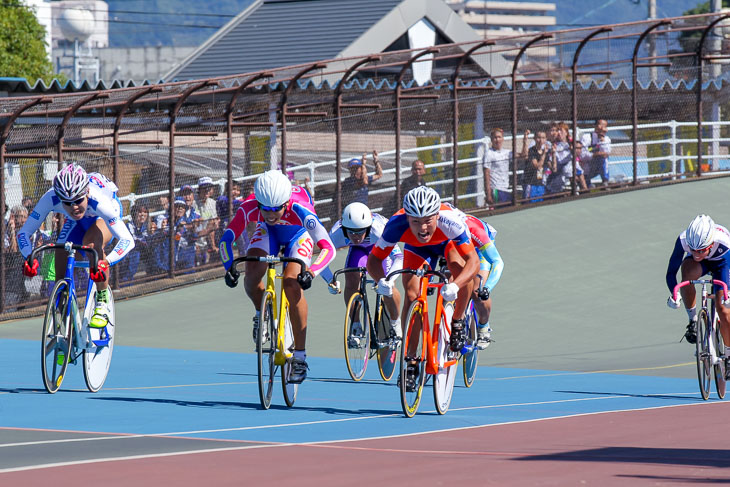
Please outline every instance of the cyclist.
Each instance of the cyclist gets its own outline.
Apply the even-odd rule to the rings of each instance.
[[[471,238],[479,256],[479,267],[478,276],[475,280],[475,286],[479,286],[481,276],[482,290],[475,290],[474,303],[478,317],[477,334],[477,348],[484,350],[491,341],[491,329],[489,322],[492,306],[491,293],[498,282],[501,276],[504,267],[504,263],[494,241],[496,230],[487,223],[476,217],[464,214],[464,220],[469,230]]]
[[[232,250],[233,243],[245,229],[249,222],[257,222],[256,228],[250,240],[247,255],[252,256],[278,255],[282,251],[285,256],[300,258],[310,269],[303,272],[298,263],[287,263],[284,269],[283,288],[290,305],[289,309],[294,337],[294,354],[289,382],[300,383],[306,378],[308,367],[306,361],[306,333],[308,306],[302,292],[311,286],[313,277],[317,275],[334,259],[336,251],[326,230],[316,215],[311,198],[305,188],[292,185],[286,175],[277,170],[271,170],[262,174],[254,183],[254,193],[241,204],[222,236],[219,245],[221,260],[227,272],[230,268],[234,257]],[[253,319],[253,337],[256,342],[261,312],[259,308],[264,291],[262,279],[267,269],[266,262],[247,262],[243,287],[257,310]],[[310,266],[315,242],[320,250],[319,258]],[[231,288],[237,286],[237,280],[228,275],[226,282]]]
[[[117,196],[118,187],[101,173],[87,173],[79,164],[71,163],[61,169],[54,178],[52,187],[41,198],[17,236],[20,251],[25,258],[32,252],[29,236],[36,231],[49,213],[53,212],[62,214],[67,218],[56,241],[60,244],[68,242],[92,246],[98,253],[97,272],[90,272],[90,278],[97,283],[96,304],[89,326],[101,329],[107,325],[110,311],[108,305],[109,300],[108,287],[109,268],[123,259],[135,246],[133,237],[122,220],[123,208]],[[55,253],[55,274],[58,279],[65,275],[67,253],[58,249]],[[30,277],[37,275],[39,264],[35,258],[30,267],[26,261],[23,265],[23,273]],[[108,257],[104,252],[104,248],[115,236],[118,240]]]
[[[380,238],[369,256],[367,268],[371,276],[378,281],[378,293],[386,296],[391,295],[394,283],[385,279],[382,268],[382,262],[389,254],[397,242],[404,242],[404,268],[419,269],[425,264],[435,268],[441,255],[445,257],[452,276],[449,282],[442,287],[441,292],[444,301],[455,301],[454,318],[451,324],[450,348],[454,351],[460,351],[465,341],[464,323],[463,319],[467,302],[472,290],[473,280],[479,268],[479,258],[472,243],[467,227],[452,207],[441,203],[438,193],[428,186],[421,186],[410,191],[404,196],[403,207],[388,222]],[[403,323],[412,302],[419,296],[419,279],[413,274],[404,274],[403,283],[405,290],[405,296],[402,315]],[[415,369],[409,368],[409,376],[415,373]]]
[[[715,279],[730,283],[730,233],[725,227],[718,225],[707,215],[702,214],[697,216],[690,224],[688,228],[678,236],[667,268],[666,282],[671,294],[667,302],[669,308],[677,309],[683,299],[689,320],[684,337],[690,343],[695,344],[697,339],[697,326],[696,291],[694,286],[686,286],[680,289],[680,295],[676,302],[673,298],[673,290],[677,283],[676,274],[681,268],[682,280],[696,280],[709,273]],[[715,304],[720,323],[720,329],[725,343],[730,343],[730,310],[722,305],[721,287],[713,286],[716,294]]]
[[[369,255],[381,235],[388,220],[376,212],[374,215],[364,203],[354,202],[345,207],[341,220],[337,221],[330,232],[330,238],[337,249],[349,247],[345,267],[358,267],[365,266]],[[397,288],[393,288],[393,295],[385,298],[385,303],[391,317],[391,337],[400,339],[402,335],[401,320],[399,315],[400,295]],[[397,244],[383,262],[383,270],[385,274],[402,268],[403,260],[403,254]],[[346,305],[359,286],[358,276],[354,273],[346,273],[344,299]],[[322,271],[321,276],[327,282],[330,293],[337,295],[340,291],[340,284],[337,280],[334,285],[329,285],[333,275],[328,266]],[[362,325],[358,322],[354,322],[352,335],[362,335]],[[359,342],[352,345],[357,346]]]

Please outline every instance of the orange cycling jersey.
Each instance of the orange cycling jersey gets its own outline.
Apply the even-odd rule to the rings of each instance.
[[[420,242],[410,229],[404,209],[399,210],[387,223],[380,238],[372,250],[372,255],[381,260],[385,260],[397,242],[402,242],[409,246],[418,247],[436,246],[451,240],[462,257],[475,250],[474,249],[467,227],[454,208],[446,204],[442,204],[438,214],[437,227],[431,239],[426,243]]]

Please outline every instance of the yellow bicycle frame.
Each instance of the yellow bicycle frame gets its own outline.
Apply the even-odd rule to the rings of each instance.
[[[292,357],[293,353],[289,351],[286,342],[286,327],[285,325],[287,317],[288,301],[285,293],[282,288],[280,293],[281,297],[277,307],[277,300],[278,296],[275,284],[277,279],[283,281],[283,275],[277,274],[275,266],[271,265],[267,268],[265,294],[270,294],[273,302],[273,309],[278,309],[276,348],[274,360],[275,365],[282,366]]]

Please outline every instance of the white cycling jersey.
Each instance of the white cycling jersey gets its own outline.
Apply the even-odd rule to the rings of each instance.
[[[62,213],[67,219],[59,235],[57,242],[64,243],[75,226],[85,220],[100,218],[104,220],[112,234],[118,240],[114,248],[107,256],[107,260],[110,265],[114,265],[127,255],[134,247],[134,239],[122,219],[122,205],[116,196],[117,186],[103,175],[98,173],[89,173],[88,207],[81,220],[73,220],[52,188],[44,194],[28,217],[26,222],[17,234],[18,245],[23,257],[27,257],[33,249],[30,238],[33,233],[38,230],[42,222],[50,212]]]

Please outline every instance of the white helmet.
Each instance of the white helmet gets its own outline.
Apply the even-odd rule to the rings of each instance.
[[[56,175],[53,181],[53,188],[58,198],[65,202],[71,202],[76,200],[83,196],[87,193],[89,183],[89,179],[85,170],[81,166],[72,163],[61,169]]]
[[[346,236],[347,231],[358,232],[365,229],[369,231],[373,221],[372,213],[366,205],[360,202],[353,202],[346,206],[343,212],[341,223]]]
[[[439,194],[433,189],[424,185],[410,190],[405,196],[403,202],[403,207],[406,214],[415,217],[425,217],[435,215],[440,210],[441,200]]]
[[[702,250],[712,245],[714,241],[715,222],[708,216],[703,214],[697,216],[690,224],[686,231],[685,239],[691,250]]]
[[[274,207],[278,207],[287,203],[291,199],[292,185],[288,177],[278,170],[270,170],[262,174],[256,181],[254,185],[254,192],[256,200],[263,206]]]

